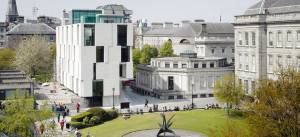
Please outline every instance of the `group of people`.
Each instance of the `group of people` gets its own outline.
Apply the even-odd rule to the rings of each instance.
[[[54,100],[54,105],[52,105],[52,111],[58,112],[59,111],[66,112],[66,115],[70,114],[69,113],[69,107],[68,109],[66,105],[61,103],[57,104],[56,103]]]
[[[45,128],[44,124],[42,123],[39,128],[42,135],[43,133],[44,135]],[[75,136],[77,137],[81,137],[81,133],[79,132],[77,128],[76,128],[75,132]],[[61,130],[63,131],[65,123],[63,120],[60,122]],[[54,118],[51,122],[51,124],[54,124],[51,126],[54,131],[54,127],[56,127],[54,125],[55,123]],[[73,132],[75,128],[73,127],[72,126],[69,132]],[[90,133],[88,131],[88,135],[85,137],[90,137]],[[67,127],[68,129],[68,126]]]
[[[213,103],[211,104],[206,104],[205,109],[205,110],[214,109],[218,109],[219,107],[219,105],[218,104],[214,105]]]

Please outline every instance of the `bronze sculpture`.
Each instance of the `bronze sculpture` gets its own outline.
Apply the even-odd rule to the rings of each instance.
[[[161,129],[159,131],[157,135],[157,137],[162,133],[164,133],[164,137],[165,137],[167,131],[168,132],[174,134],[175,137],[176,135],[173,131],[169,129],[173,123],[174,122],[170,123],[172,119],[175,115],[175,113],[168,121],[167,123],[166,120],[164,113],[161,113],[160,115],[163,119],[163,125],[162,125],[159,123],[158,123]]]

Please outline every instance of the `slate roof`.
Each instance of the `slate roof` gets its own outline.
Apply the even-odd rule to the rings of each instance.
[[[147,36],[152,35],[165,35],[169,36],[173,35],[173,34],[176,30],[176,28],[164,29],[166,28],[157,28],[155,29],[150,29],[143,34],[145,35],[149,35]]]
[[[294,12],[300,12],[300,0],[265,0],[265,3],[263,8],[266,9],[269,14],[285,13]],[[244,15],[255,15],[260,13],[260,9],[262,2],[261,0],[260,2],[259,2],[247,9],[244,13]]]
[[[56,33],[56,31],[54,29],[43,23],[35,24],[23,23],[21,23],[17,25],[12,29],[8,32],[6,33],[9,34],[51,34],[55,35]]]

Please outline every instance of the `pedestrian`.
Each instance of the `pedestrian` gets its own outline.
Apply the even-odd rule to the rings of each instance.
[[[60,113],[57,114],[58,124],[60,121]]]
[[[81,135],[77,128],[76,129],[75,133],[76,137],[80,137]]]
[[[56,113],[57,110],[57,106],[55,104],[54,109]]]
[[[79,103],[76,104],[77,112],[78,113],[79,113],[80,105]]]
[[[63,119],[60,123],[61,127],[62,132],[64,127],[64,122]]]
[[[52,125],[51,126],[54,131],[55,124],[55,122],[54,118],[51,122]]]
[[[148,108],[148,101],[149,100],[145,99],[145,108],[147,106]]]
[[[56,102],[54,100],[54,106],[56,106]]]
[[[64,103],[64,111],[67,107]]]
[[[42,135],[44,131],[44,125],[42,123],[40,126],[40,131]]]
[[[140,114],[143,115],[143,109],[141,107],[140,112]]]
[[[65,110],[63,113],[63,120],[65,120],[66,114]]]
[[[66,108],[66,114],[69,115],[69,108]]]
[[[89,131],[86,137],[90,137],[90,133]]]

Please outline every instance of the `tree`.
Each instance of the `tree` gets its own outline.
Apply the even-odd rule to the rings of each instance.
[[[134,49],[133,52],[133,76],[136,77],[136,65],[139,64],[140,64],[140,59],[142,55],[141,51],[138,49]]]
[[[174,52],[174,51],[172,47],[172,43],[169,41],[167,41],[167,43],[166,41],[160,49],[158,55],[158,57],[166,57],[173,56]]]
[[[300,110],[300,83],[300,71],[295,69],[281,70],[279,75],[276,74],[277,80],[266,79],[262,79],[257,82],[257,86],[253,93],[253,97],[255,97],[255,101],[249,101],[245,104],[245,108],[249,113],[248,117],[247,117],[251,134],[252,132],[257,134],[253,136],[266,136],[279,137],[283,136],[296,137],[300,137],[300,116],[299,118]]]
[[[3,49],[5,50],[0,51],[0,70],[9,70],[14,68],[13,65],[13,63],[15,59],[15,55],[14,51],[13,51],[8,48]]]
[[[151,58],[155,57],[153,51],[153,49],[150,45],[146,44],[145,44],[142,50],[142,54],[140,60],[140,64],[143,64],[150,63],[151,59]]]
[[[56,60],[56,44],[54,43],[51,47],[50,51],[50,55],[52,59]]]
[[[236,83],[236,78],[230,74],[227,74],[226,76],[216,82],[213,88],[215,97],[216,100],[221,103],[226,103],[227,105],[227,114],[229,117],[229,104],[234,104],[237,106],[241,103],[241,99],[243,99],[245,92],[244,88],[243,88],[241,83]]]
[[[44,105],[39,109],[41,110],[35,110],[34,107],[34,97],[28,94],[28,91],[24,90],[19,90],[19,89],[12,93],[13,94],[12,98],[7,99],[5,102],[5,107],[2,112],[5,115],[0,115],[0,131],[7,133],[11,136],[19,136],[23,137],[34,136],[34,132],[39,130],[38,129],[35,125],[37,121],[40,124],[46,119],[54,116],[53,112],[48,108],[46,107],[48,103],[44,103]]]
[[[40,36],[36,35],[27,39],[26,41],[22,41],[18,47],[16,49],[16,59],[14,63],[18,70],[19,69],[24,70],[28,76],[33,77],[38,74],[51,74],[51,72],[52,66],[51,68],[52,62],[50,52],[50,47],[51,47],[50,43],[47,42],[46,39]]]

